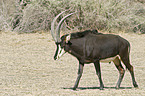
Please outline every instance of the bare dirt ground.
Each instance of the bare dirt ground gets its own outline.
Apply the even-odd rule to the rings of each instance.
[[[83,75],[80,82],[79,87],[77,91],[73,91],[72,88],[77,77],[78,61],[72,56],[66,53],[60,60],[56,61],[53,60],[53,56],[55,52],[56,47],[54,42],[53,42],[50,34],[46,33],[25,34],[5,33],[0,33],[0,96],[145,96],[145,35],[130,34],[124,33],[118,34],[127,39],[131,44],[131,62],[134,67],[136,80],[140,88],[134,88],[131,81],[131,77],[129,71],[126,71],[123,81],[121,85],[121,89],[117,90],[115,88],[118,78],[118,72],[113,63],[110,64],[106,63],[102,63],[101,66],[103,81],[105,86],[104,90],[100,91],[99,88],[99,81],[95,73],[95,70],[93,64],[85,65]]]

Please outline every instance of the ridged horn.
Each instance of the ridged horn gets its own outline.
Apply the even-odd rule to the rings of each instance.
[[[57,42],[60,42],[61,41],[60,36],[60,28],[64,20],[73,14],[76,13],[76,12],[72,13],[71,13],[62,18],[59,23],[56,29],[56,37],[57,39],[58,37]]]
[[[51,24],[51,34],[53,38],[53,39],[56,43],[58,41],[56,36],[56,32],[54,28],[54,25],[58,17],[62,14],[68,10],[66,10],[62,12],[57,15],[53,20]],[[60,37],[59,36],[59,38],[60,38]]]

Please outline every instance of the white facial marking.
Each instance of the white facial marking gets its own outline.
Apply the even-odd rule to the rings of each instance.
[[[63,55],[66,53],[63,47],[62,49],[60,45],[58,45],[58,49],[59,47],[57,57],[56,61],[57,60]]]

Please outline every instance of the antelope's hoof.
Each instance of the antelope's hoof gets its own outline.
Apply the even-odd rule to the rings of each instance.
[[[73,90],[76,91],[76,88],[74,86]]]
[[[104,87],[100,87],[100,90],[104,90]]]
[[[121,87],[117,86],[114,88],[118,89]]]
[[[135,86],[133,87],[138,88],[138,85],[136,84],[133,85]]]

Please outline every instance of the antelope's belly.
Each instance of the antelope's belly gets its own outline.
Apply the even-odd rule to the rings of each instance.
[[[104,59],[101,59],[100,62],[103,63],[107,63],[112,61],[116,58],[118,57],[120,60],[120,56],[118,55],[116,56]]]

